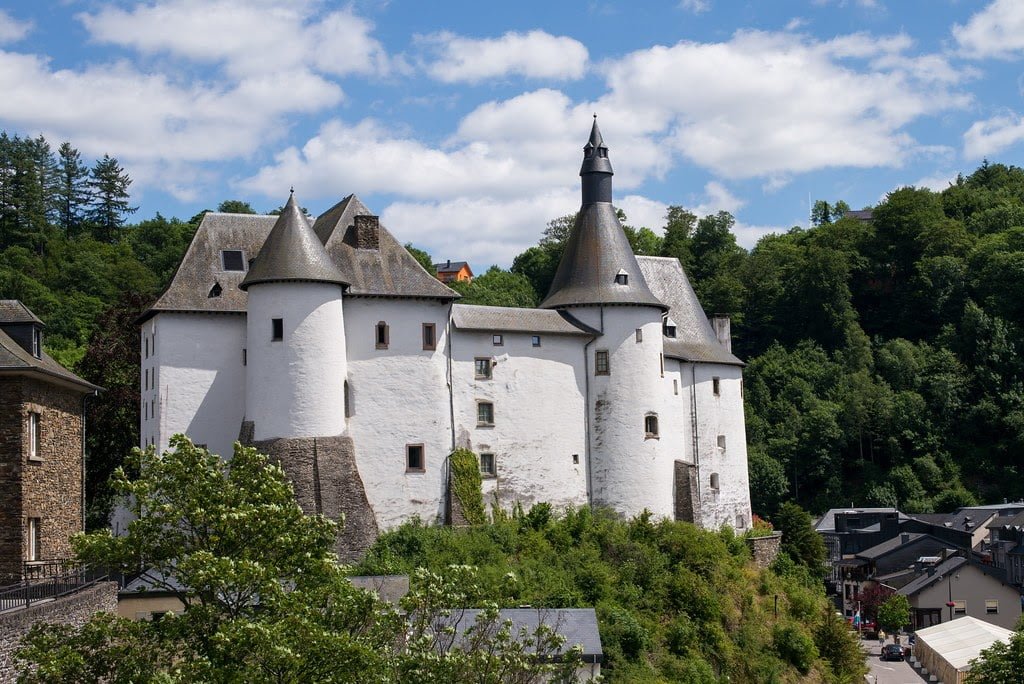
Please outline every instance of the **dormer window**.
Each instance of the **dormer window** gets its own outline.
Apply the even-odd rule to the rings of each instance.
[[[222,292],[222,287],[219,282],[215,282],[211,288],[208,294],[208,298],[216,298],[221,296]]]
[[[620,269],[620,271],[616,274],[615,279],[615,283],[619,285],[628,285],[629,275],[624,269]]]
[[[674,321],[670,318],[666,318],[663,322],[663,332],[664,336],[671,338],[675,338],[677,334],[677,327]]]
[[[221,250],[222,267],[224,271],[245,271],[245,262],[243,250]]]

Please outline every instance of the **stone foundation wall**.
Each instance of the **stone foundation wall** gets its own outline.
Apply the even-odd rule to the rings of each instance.
[[[699,524],[701,520],[696,469],[694,464],[676,460],[675,464],[674,477],[674,510],[675,520]]]
[[[353,561],[359,559],[378,536],[378,528],[374,514],[368,502],[364,486],[356,465],[354,444],[350,437],[336,436],[309,438],[281,438],[254,442],[252,446],[279,462],[292,483],[298,503],[306,514],[321,514],[336,521],[344,514],[344,525],[338,536],[335,549],[341,561]]]
[[[36,604],[29,607],[0,615],[0,684],[15,682],[18,674],[18,665],[14,658],[14,653],[20,646],[21,641],[35,623],[54,623],[78,626],[85,624],[93,615],[99,612],[117,613],[117,582],[102,582],[72,594],[50,601]]]
[[[774,561],[780,552],[782,536],[782,532],[773,532],[771,535],[762,537],[751,537],[747,538],[747,543],[751,550],[755,564],[762,569],[769,567]]]

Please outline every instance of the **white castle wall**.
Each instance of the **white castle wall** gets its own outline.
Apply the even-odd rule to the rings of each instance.
[[[358,468],[371,506],[382,529],[398,526],[416,514],[426,522],[435,522],[443,513],[446,482],[445,460],[451,451],[450,403],[447,383],[446,330],[450,306],[446,303],[423,300],[401,300],[370,298],[345,298],[345,333],[347,340],[350,413],[348,431],[354,441]],[[408,444],[424,444],[425,468],[423,472],[406,472],[406,448]],[[434,323],[436,327],[436,350],[423,350],[422,323]],[[375,327],[380,320],[389,326],[388,349],[376,349]]]
[[[142,402],[155,401],[154,417],[142,422],[141,442],[144,447],[151,438],[160,452],[167,449],[170,436],[177,433],[186,433],[195,443],[204,444],[213,452],[226,456],[231,455],[233,442],[237,439],[244,410],[245,374],[242,357],[246,333],[245,317],[240,315],[162,313],[155,316],[143,326],[143,346],[147,335],[150,339],[150,355],[148,367],[154,375],[157,389],[142,390]]]
[[[559,508],[585,505],[587,500],[583,347],[588,337],[540,334],[540,347],[533,347],[532,333],[501,332],[503,345],[494,346],[491,332],[462,331],[455,329],[452,342],[456,444],[479,453],[492,453],[495,457],[497,477],[483,479],[484,503],[509,509],[517,502],[527,508],[534,503],[547,502]],[[477,424],[477,405],[479,401],[492,402],[494,409],[494,426],[482,426]],[[474,362],[477,357],[494,359],[491,379],[476,379]]]
[[[345,429],[344,388],[347,366],[344,320],[340,286],[324,283],[286,282],[254,284],[248,291],[247,339],[248,357],[245,400],[245,419],[254,422],[254,440],[261,440],[279,437],[339,436]],[[283,320],[283,340],[272,340],[272,321],[275,317]]]
[[[740,530],[749,527],[751,519],[742,390],[742,369],[737,366],[698,363],[683,365],[684,374],[692,370],[696,378],[696,390],[700,485],[703,526],[714,529],[728,525]],[[718,473],[719,488],[717,492],[710,487],[712,473]],[[719,377],[720,394],[716,397],[713,390],[713,377]],[[718,448],[718,435],[725,436],[725,449]]]
[[[592,500],[595,505],[608,506],[627,516],[633,516],[646,509],[657,516],[672,517],[674,513],[673,485],[675,456],[662,441],[671,426],[662,422],[668,415],[661,367],[663,347],[662,343],[661,312],[653,307],[611,306],[603,308],[595,307],[575,309],[572,313],[585,323],[605,333],[588,348],[588,370],[591,386],[591,484]],[[596,375],[594,359],[597,350],[609,350],[610,375]],[[659,421],[659,438],[647,438],[645,434],[645,415],[656,413]],[[641,329],[641,342],[636,341],[636,329]]]

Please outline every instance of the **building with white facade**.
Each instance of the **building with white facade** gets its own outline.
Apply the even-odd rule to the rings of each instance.
[[[353,194],[310,223],[291,197],[280,216],[206,214],[168,289],[141,319],[141,444],[166,449],[171,435],[179,432],[225,456],[236,440],[254,445],[282,462],[306,511],[347,516],[337,549],[344,558],[357,554],[381,531],[416,516],[426,521],[446,520],[451,502],[447,456],[461,446],[478,454],[488,505],[606,506],[628,516],[645,511],[710,527],[748,528],[750,513],[742,391],[742,364],[730,351],[727,319],[707,320],[677,259],[633,256],[612,204],[612,167],[595,121],[582,166],[582,205],[548,296],[536,310],[457,304],[458,294],[427,273]]]

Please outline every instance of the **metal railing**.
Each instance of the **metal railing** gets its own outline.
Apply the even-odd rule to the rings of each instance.
[[[65,565],[63,573],[27,578],[16,584],[0,587],[0,613],[28,607],[35,603],[51,600],[73,593],[93,585],[107,578],[107,572],[73,565]]]

